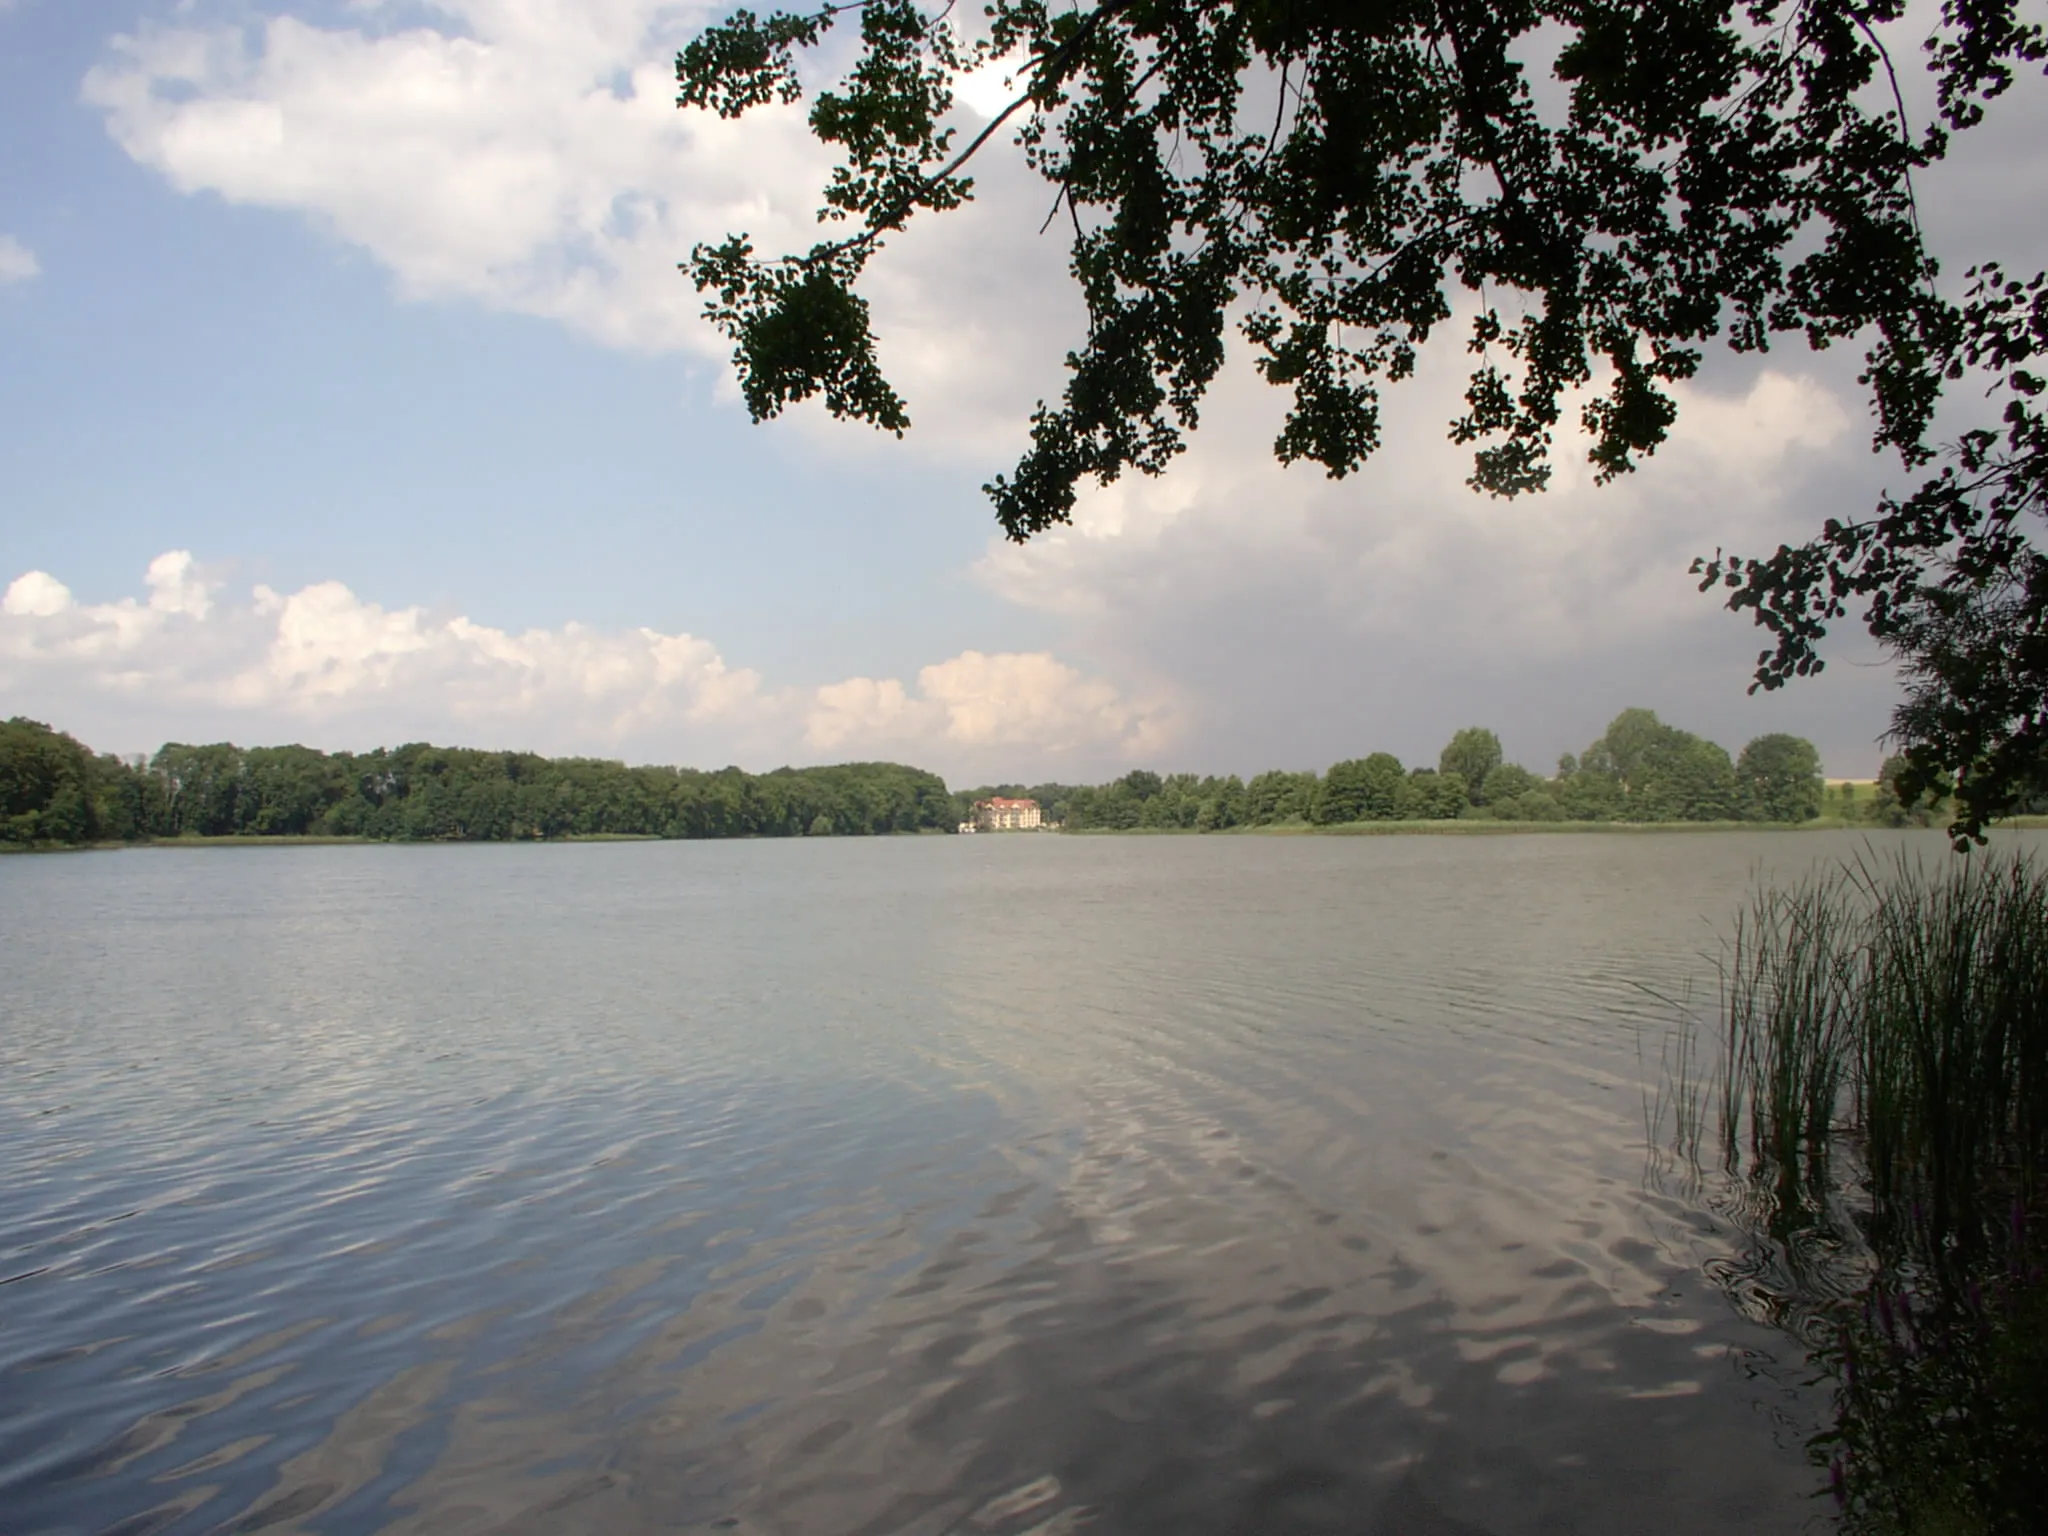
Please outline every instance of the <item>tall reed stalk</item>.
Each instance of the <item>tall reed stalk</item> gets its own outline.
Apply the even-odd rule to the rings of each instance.
[[[1789,1220],[1828,1195],[1830,1152],[1852,1055],[1847,1045],[1853,1006],[1856,915],[1845,890],[1834,880],[1817,877],[1788,890],[1767,887],[1738,918],[1722,980],[1727,1045],[1720,1080],[1724,1155],[1732,1169],[1747,1166],[1752,1175],[1776,1182],[1776,1209]]]

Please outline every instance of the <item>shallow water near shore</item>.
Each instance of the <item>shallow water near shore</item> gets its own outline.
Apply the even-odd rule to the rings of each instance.
[[[1802,1531],[1818,1519],[1801,1443],[1822,1409],[1792,1349],[1706,1276],[1738,1273],[1744,1238],[1682,1188],[1646,1174],[1645,1112],[1674,998],[1710,999],[1715,942],[1755,878],[1902,842],[1944,857],[1939,833],[1604,838],[981,839],[147,851],[7,862],[0,878],[0,1527],[11,1533],[255,1531],[905,1533],[1468,1533]]]

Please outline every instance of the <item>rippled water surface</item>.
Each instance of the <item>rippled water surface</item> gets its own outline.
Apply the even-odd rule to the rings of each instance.
[[[1813,1518],[1797,1362],[1702,1277],[1737,1241],[1668,1181],[1645,1177],[1645,1096],[1674,998],[1711,992],[1710,951],[1755,874],[1852,854],[1862,840],[1823,834],[1460,838],[967,839],[579,846],[163,850],[0,861],[0,1528],[11,1536],[112,1531],[947,1533],[1607,1533],[1802,1530]]]

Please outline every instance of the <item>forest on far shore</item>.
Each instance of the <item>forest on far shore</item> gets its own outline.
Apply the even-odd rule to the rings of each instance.
[[[1567,755],[1547,777],[1505,761],[1497,734],[1480,726],[1457,731],[1434,765],[1408,768],[1384,751],[1335,763],[1324,773],[1271,770],[1248,779],[1135,771],[1100,786],[1006,784],[952,792],[937,774],[893,763],[855,763],[750,774],[733,766],[713,771],[414,744],[357,754],[301,747],[167,744],[148,759],[96,754],[67,734],[19,716],[0,725],[0,845],[71,846],[197,837],[317,837],[409,841],[500,841],[619,836],[699,839],[952,832],[988,794],[1031,795],[1051,822],[1072,830],[1194,830],[1403,821],[1808,822],[1823,813],[1883,825],[1925,824],[1933,807],[1902,802],[1887,771],[1850,817],[1827,805],[1819,758],[1811,743],[1782,733],[1757,737],[1736,756],[1641,709],[1627,709],[1581,754]]]
[[[415,744],[357,754],[323,752],[303,746],[166,745],[145,761],[94,754],[72,737],[18,717],[0,726],[0,842],[22,845],[76,845],[185,837],[300,836],[407,841],[508,841],[604,836],[703,838],[858,835],[956,829],[955,801],[938,775],[892,763],[860,763],[749,774],[737,768],[709,771]]]
[[[1895,785],[1903,760],[1888,759],[1877,781],[1859,796],[1839,785],[1831,804],[1817,751],[1806,739],[1778,732],[1756,737],[1734,758],[1718,744],[1659,720],[1648,708],[1624,709],[1582,754],[1565,754],[1547,776],[1505,760],[1498,734],[1481,726],[1460,729],[1432,765],[1405,766],[1387,751],[1334,763],[1324,774],[1270,770],[1246,780],[1138,771],[1098,786],[1004,784],[965,792],[963,802],[997,793],[1038,799],[1047,819],[1072,830],[1222,830],[1235,827],[1350,825],[1369,822],[1483,821],[1604,823],[1807,822],[1823,816],[1878,825],[1927,825],[1939,804],[1903,801]]]

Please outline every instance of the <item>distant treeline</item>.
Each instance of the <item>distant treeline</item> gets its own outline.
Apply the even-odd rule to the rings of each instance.
[[[690,838],[817,836],[953,831],[990,794],[1027,795],[1039,802],[1048,821],[1075,830],[1211,830],[1278,825],[1469,819],[1528,821],[1806,821],[1823,812],[1821,765],[1811,742],[1783,734],[1757,737],[1737,757],[1640,709],[1625,710],[1583,754],[1563,758],[1548,778],[1504,760],[1497,734],[1478,726],[1457,732],[1432,767],[1407,768],[1387,752],[1335,763],[1326,773],[1270,771],[1247,780],[1137,771],[1100,786],[1004,784],[951,793],[936,774],[892,763],[860,763],[762,773],[629,766],[615,761],[410,745],[358,754],[326,753],[302,746],[166,745],[148,760],[97,755],[68,735],[22,717],[0,724],[0,844],[49,846],[196,836],[324,836],[400,840],[500,841],[614,835]],[[1927,821],[1928,809],[1899,801],[1890,763],[1870,798],[1827,803],[1830,817],[1895,825]]]
[[[1824,782],[1817,750],[1803,738],[1782,734],[1759,736],[1733,758],[1720,745],[1660,721],[1652,710],[1623,711],[1582,754],[1564,756],[1549,777],[1505,761],[1497,734],[1480,726],[1459,730],[1431,766],[1407,767],[1385,751],[1333,764],[1326,773],[1271,771],[1242,779],[1137,771],[1104,785],[989,785],[958,797],[965,803],[992,794],[1026,795],[1039,801],[1048,819],[1073,830],[1219,830],[1237,826],[1453,820],[1616,822],[1809,821],[1822,814]],[[1856,819],[1895,825],[1926,821],[1926,809],[1903,805],[1891,785],[1896,762],[1889,762],[1872,798],[1856,803]]]
[[[357,836],[375,839],[496,841],[602,835],[708,838],[953,831],[959,818],[954,800],[938,775],[891,763],[861,763],[750,775],[734,767],[710,772],[598,760],[410,745],[361,754],[327,753],[300,746],[167,745],[145,762],[94,754],[72,737],[18,717],[0,726],[0,844],[71,845],[195,835]]]

